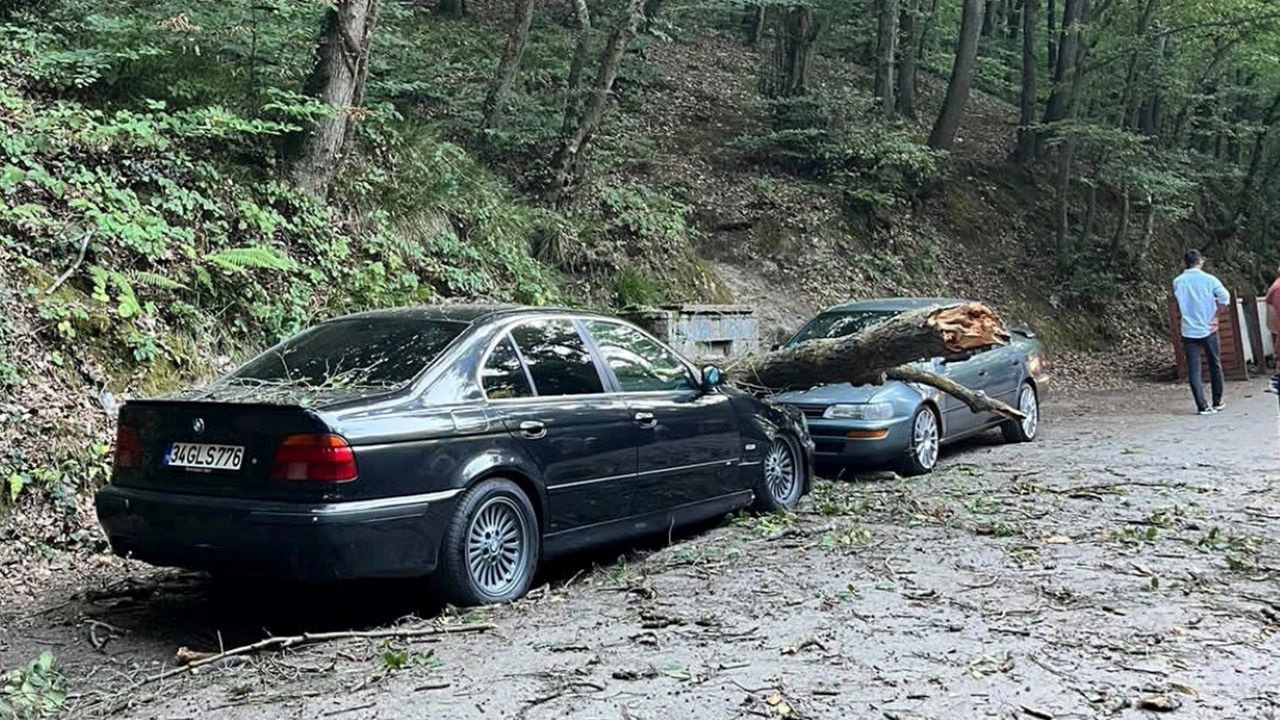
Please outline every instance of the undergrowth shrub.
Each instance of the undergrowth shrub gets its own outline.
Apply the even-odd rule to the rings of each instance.
[[[774,127],[766,132],[740,137],[735,144],[746,159],[758,165],[779,169],[803,178],[823,181],[841,187],[850,199],[871,208],[890,206],[907,200],[939,173],[939,154],[921,143],[905,131],[868,117],[842,118],[828,104],[815,97],[771,101],[769,111]]]

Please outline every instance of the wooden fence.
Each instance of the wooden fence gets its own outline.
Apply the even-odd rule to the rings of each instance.
[[[1255,340],[1247,327],[1242,327],[1239,308],[1242,299],[1246,308],[1257,306],[1256,298],[1249,296],[1240,299],[1233,293],[1229,305],[1218,308],[1218,330],[1221,348],[1221,359],[1225,379],[1249,380],[1249,371],[1244,344]],[[1178,378],[1185,381],[1188,376],[1181,332],[1181,317],[1176,298],[1170,295],[1167,301],[1170,325],[1170,334],[1173,341],[1178,367]],[[1207,358],[1202,364],[1201,373],[1208,379]],[[1255,357],[1260,356],[1261,347],[1260,340],[1256,346]]]

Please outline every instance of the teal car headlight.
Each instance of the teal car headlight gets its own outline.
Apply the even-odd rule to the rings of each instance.
[[[878,420],[885,420],[892,419],[894,415],[894,406],[890,403],[861,403],[857,404],[837,404],[829,406],[823,413],[823,417],[829,419]]]

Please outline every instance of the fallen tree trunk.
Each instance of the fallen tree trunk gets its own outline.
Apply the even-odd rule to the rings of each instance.
[[[815,339],[770,353],[756,361],[732,369],[730,379],[737,384],[773,391],[807,389],[818,385],[848,383],[855,385],[880,384],[892,380],[928,385],[956,397],[976,412],[993,412],[1016,420],[1024,417],[1020,411],[983,393],[970,390],[941,375],[910,365],[915,362],[937,358],[954,361],[966,359],[977,352],[1007,343],[1009,336],[997,314],[983,303],[970,303],[953,306],[933,307],[907,312],[855,334],[843,337]]]

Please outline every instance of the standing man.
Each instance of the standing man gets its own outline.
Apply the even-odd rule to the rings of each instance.
[[[1181,316],[1181,333],[1191,390],[1199,415],[1209,415],[1223,410],[1223,373],[1221,364],[1217,317],[1219,307],[1230,304],[1230,295],[1219,279],[1203,270],[1205,259],[1199,250],[1189,250],[1184,257],[1185,270],[1174,281],[1173,285]],[[1205,402],[1203,389],[1201,363],[1202,356],[1207,358],[1211,378],[1212,406]]]
[[[1270,392],[1280,392],[1280,268],[1277,269],[1278,276],[1268,290],[1265,296],[1265,302],[1267,313],[1267,325],[1271,335],[1273,350],[1276,354],[1277,372],[1272,378]]]

